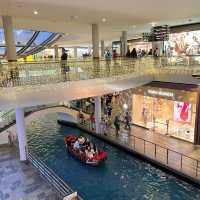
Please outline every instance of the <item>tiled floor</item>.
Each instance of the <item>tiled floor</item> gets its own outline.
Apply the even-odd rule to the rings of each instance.
[[[30,164],[28,165],[19,161],[17,157],[16,149],[15,148],[11,148],[5,145],[1,145],[0,148],[0,200],[55,200],[56,198],[55,194],[51,187],[39,176],[37,172]]]

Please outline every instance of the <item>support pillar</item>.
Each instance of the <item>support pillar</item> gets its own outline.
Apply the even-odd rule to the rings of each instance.
[[[74,58],[77,58],[77,53],[78,55],[77,51],[77,47],[74,47]]]
[[[55,60],[59,59],[59,57],[58,46],[56,44],[54,47],[54,52]]]
[[[20,160],[23,161],[27,160],[26,149],[27,151],[26,144],[26,140],[25,125],[24,112],[23,108],[18,107],[17,109],[16,107],[16,127],[18,139],[19,145]]]
[[[100,133],[100,129],[101,117],[101,97],[97,96],[96,98],[95,96],[95,123],[96,133]]]
[[[17,61],[16,49],[15,42],[14,38],[13,29],[12,17],[10,16],[2,16],[3,27],[4,29],[4,33],[6,45],[6,55],[8,62],[13,62]]]
[[[127,31],[122,31],[122,56],[124,56],[125,58],[127,51]]]
[[[101,56],[103,59],[105,50],[104,40],[101,40]]]
[[[99,59],[99,25],[97,24],[92,24],[92,40],[93,54],[93,58],[98,59]]]

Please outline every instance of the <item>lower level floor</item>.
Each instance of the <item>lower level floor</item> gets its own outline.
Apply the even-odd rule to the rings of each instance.
[[[0,148],[0,199],[3,200],[56,200],[56,197],[54,192],[50,186],[40,177],[36,169],[33,168],[30,164],[26,164],[19,161],[18,157],[18,153],[16,153],[16,149],[17,148],[13,147],[12,148],[7,145],[1,145]]]

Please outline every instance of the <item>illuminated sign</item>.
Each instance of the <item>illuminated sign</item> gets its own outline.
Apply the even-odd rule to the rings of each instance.
[[[166,91],[159,90],[155,90],[149,89],[147,91],[148,94],[153,95],[161,96],[166,97],[174,97],[174,93]]]

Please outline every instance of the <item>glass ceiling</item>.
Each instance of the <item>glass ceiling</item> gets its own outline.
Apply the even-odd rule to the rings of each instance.
[[[16,50],[18,55],[25,56],[30,54],[34,54],[34,51],[42,50],[49,44],[50,44],[57,39],[60,34],[56,33],[40,31],[36,31],[21,29],[14,29],[14,31],[13,32],[16,45]],[[4,56],[6,51],[5,40],[4,36],[4,32],[3,28],[0,28],[0,56]]]

